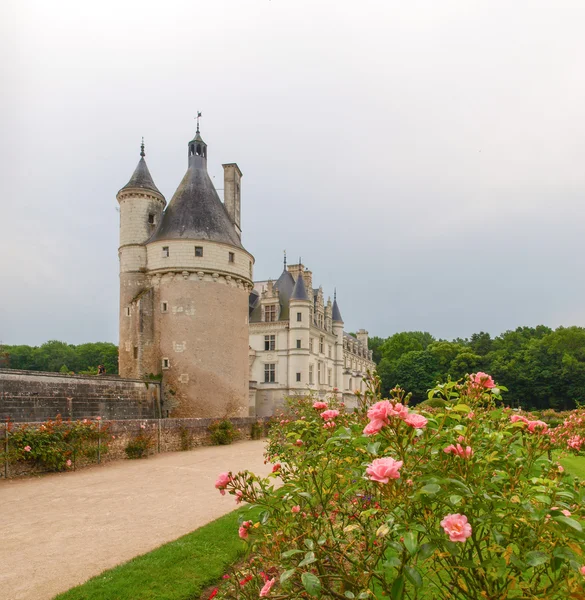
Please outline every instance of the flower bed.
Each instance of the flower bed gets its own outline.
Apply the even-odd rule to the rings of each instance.
[[[274,463],[273,473],[264,479],[249,473],[222,473],[215,484],[220,492],[263,508],[259,519],[241,518],[238,534],[248,542],[251,558],[214,591],[217,598],[300,597],[422,599],[563,599],[584,597],[585,543],[581,522],[585,489],[564,474],[561,465],[548,457],[557,442],[545,422],[501,407],[501,389],[486,374],[477,373],[463,381],[439,385],[428,397],[444,399],[446,407],[421,412],[409,408],[406,392],[396,387],[387,401],[379,397],[376,379],[364,396],[358,395],[359,409],[350,415],[334,396],[326,403],[294,399],[292,413],[276,422],[270,434],[266,458]]]

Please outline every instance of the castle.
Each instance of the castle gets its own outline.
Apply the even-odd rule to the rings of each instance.
[[[288,266],[276,282],[253,282],[254,257],[241,244],[241,172],[236,163],[224,164],[224,203],[220,199],[207,171],[208,148],[201,136],[198,123],[195,137],[187,143],[188,169],[167,207],[163,194],[157,188],[147,167],[143,143],[138,164],[128,183],[116,194],[120,207],[120,315],[119,374],[127,379],[162,374],[167,411],[176,417],[201,417],[271,415],[287,395],[312,391],[320,396],[337,388],[349,397],[352,390],[362,389],[366,370],[373,370],[372,354],[367,347],[367,332],[361,330],[355,338],[343,332],[343,323],[336,299],[325,304],[322,289],[312,287],[312,273],[301,264]]]

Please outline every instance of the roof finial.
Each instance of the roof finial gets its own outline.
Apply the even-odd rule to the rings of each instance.
[[[334,288],[334,301],[336,301],[336,288]]]
[[[145,150],[144,152],[145,147],[144,142],[144,137],[142,137],[141,148],[141,150],[140,155],[143,159],[145,155]]]
[[[284,269],[285,271],[287,267],[287,263],[286,250],[284,250]]]
[[[199,121],[202,116],[202,112],[198,111],[197,112],[197,118],[196,116],[197,124],[197,128],[196,133],[200,133],[200,123]]]

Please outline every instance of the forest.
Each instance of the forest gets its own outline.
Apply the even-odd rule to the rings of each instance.
[[[427,397],[427,392],[436,382],[462,378],[467,373],[482,371],[491,374],[495,381],[509,390],[504,396],[506,404],[527,409],[545,409],[568,410],[585,403],[585,328],[575,326],[552,329],[543,325],[533,327],[519,327],[505,332],[493,338],[486,332],[475,333],[468,339],[457,339],[450,341],[434,338],[430,333],[417,331],[397,333],[387,338],[373,337],[369,341],[383,386],[384,394],[396,384],[413,393],[412,404],[424,401]]]
[[[73,345],[61,341],[51,340],[39,346],[17,345],[6,345],[0,346],[0,366],[16,369],[82,374],[97,374],[97,367],[101,364],[105,366],[107,374],[118,374],[118,348],[115,344],[106,342],[88,343]]]

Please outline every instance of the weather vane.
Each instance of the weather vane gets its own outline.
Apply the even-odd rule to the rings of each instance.
[[[202,112],[198,111],[197,112],[197,118],[196,116],[197,124],[197,133],[200,133],[200,131],[199,127],[200,121],[199,121],[202,116]]]

